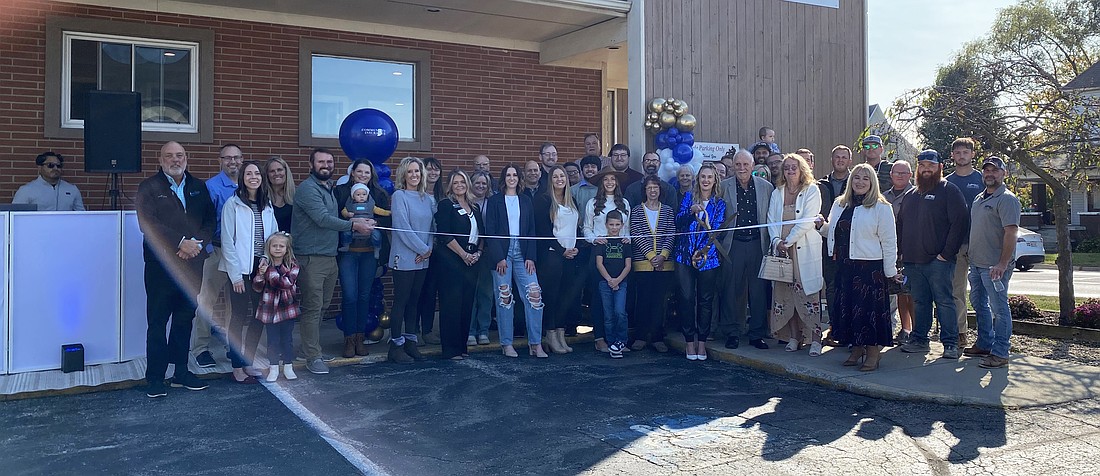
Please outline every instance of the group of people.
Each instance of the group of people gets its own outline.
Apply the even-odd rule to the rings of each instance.
[[[166,394],[163,378],[169,362],[177,365],[171,385],[197,390],[206,386],[186,369],[193,319],[195,340],[190,349],[201,367],[216,364],[208,346],[215,336],[227,341],[236,382],[294,378],[293,358],[304,356],[308,372],[329,373],[320,343],[320,322],[339,281],[345,357],[366,355],[372,303],[379,299],[378,275],[391,273],[394,299],[390,309],[388,362],[421,362],[420,343],[437,337],[444,359],[466,359],[469,346],[488,345],[491,316],[496,315],[501,353],[511,358],[519,355],[513,344],[518,325],[527,338],[528,354],[540,358],[574,351],[565,338],[581,321],[583,301],[587,303],[597,350],[615,358],[650,347],[663,353],[666,324],[679,325],[690,361],[707,359],[706,343],[713,333],[725,334],[725,347],[738,348],[743,335],[754,348],[767,349],[772,337],[791,353],[807,347],[811,356],[821,355],[824,345],[851,349],[845,364],[875,371],[884,347],[895,345],[893,307],[901,317],[898,336],[904,352],[926,352],[935,308],[946,358],[959,358],[961,342],[951,281],[968,241],[971,303],[978,314],[978,341],[963,353],[983,356],[982,366],[1005,366],[1011,325],[1006,294],[1020,204],[1004,187],[1005,163],[995,156],[984,159],[980,173],[973,169],[975,143],[963,138],[953,144],[954,174],[944,180],[939,153],[929,150],[918,155],[915,186],[908,161],[885,162],[880,137],[867,135],[860,143],[864,163],[852,167],[852,150],[843,144],[832,149],[830,174],[815,180],[812,151],[781,155],[775,174],[767,162],[774,153],[774,131],[763,129],[761,146],[732,151],[720,160],[682,171],[669,183],[656,176],[661,159],[653,152],[642,155],[642,173],[630,168],[630,148],[617,143],[604,158],[595,135],[585,137],[586,157],[559,165],[556,145],[542,144],[537,160],[505,165],[492,175],[488,156],[475,156],[471,174],[459,167],[445,172],[435,158],[403,157],[394,173],[395,192],[383,191],[372,163],[361,159],[350,165],[347,183],[333,185],[334,154],[320,147],[309,154],[310,174],[297,185],[285,160],[244,161],[240,146],[229,144],[219,150],[220,173],[204,182],[186,172],[187,152],[175,141],[163,145],[159,173],[141,183],[137,197],[138,218],[145,236],[150,398]],[[759,278],[765,255],[790,259],[790,283]],[[258,341],[267,328],[269,368],[253,366]],[[216,299],[224,291],[230,318],[222,326],[212,313]],[[301,339],[296,353],[289,336],[296,321]],[[980,187],[957,186],[958,178],[980,181]],[[665,312],[670,301],[676,306],[677,323]],[[438,298],[438,331],[433,329]],[[975,200],[963,198],[973,188]]]

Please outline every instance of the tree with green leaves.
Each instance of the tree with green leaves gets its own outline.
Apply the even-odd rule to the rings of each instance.
[[[974,123],[997,124],[995,118],[988,116],[997,112],[991,79],[981,75],[977,60],[981,54],[979,43],[972,43],[965,46],[950,64],[940,67],[934,83],[922,101],[922,107],[929,111],[924,120],[920,122],[917,131],[924,147],[938,151],[945,157],[949,157],[951,144],[957,137],[970,137],[982,142],[982,132],[975,127]],[[964,103],[960,103],[954,99],[961,96],[972,98]]]
[[[928,134],[935,134],[935,127],[954,124],[961,135],[970,135],[981,141],[987,154],[1001,155],[1019,170],[1025,170],[1050,188],[1054,197],[1051,205],[1058,237],[1058,251],[1060,322],[1069,323],[1074,307],[1073,274],[1069,230],[1069,204],[1071,192],[1085,185],[1088,171],[1100,166],[1100,97],[1063,88],[1066,84],[1100,60],[1100,2],[1093,0],[1022,0],[1017,4],[1001,10],[988,35],[963,51],[946,73],[956,64],[973,71],[956,76],[962,82],[939,81],[930,87],[912,91],[898,100],[893,109],[899,123],[917,127],[929,122]]]

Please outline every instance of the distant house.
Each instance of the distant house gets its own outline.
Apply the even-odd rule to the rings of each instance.
[[[877,135],[883,138],[885,155],[890,161],[903,160],[913,163],[920,150],[915,144],[916,139],[908,137],[899,129],[895,127],[892,122],[885,114],[879,104],[873,104],[868,107],[868,134]]]

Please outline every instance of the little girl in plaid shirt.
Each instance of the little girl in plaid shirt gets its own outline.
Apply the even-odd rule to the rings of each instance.
[[[277,381],[281,367],[286,378],[292,380],[297,378],[293,369],[294,351],[292,341],[293,326],[301,311],[298,302],[298,287],[296,282],[300,269],[292,251],[290,234],[280,231],[271,235],[265,243],[265,258],[261,260],[252,283],[254,290],[261,293],[261,297],[257,312],[256,318],[265,324],[268,339],[269,373],[266,378],[267,383]]]

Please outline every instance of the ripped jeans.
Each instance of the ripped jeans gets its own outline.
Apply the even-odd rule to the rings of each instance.
[[[500,342],[502,346],[511,345],[513,341],[513,306],[517,297],[521,299],[525,307],[525,315],[529,345],[541,344],[542,322],[544,305],[541,288],[535,275],[527,272],[524,264],[525,260],[520,250],[519,241],[513,238],[510,243],[506,259],[507,267],[503,275],[495,270],[496,263],[491,263],[497,310],[497,318]]]

